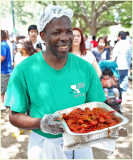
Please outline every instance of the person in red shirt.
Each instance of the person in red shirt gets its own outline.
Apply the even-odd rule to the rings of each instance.
[[[93,44],[93,48],[98,46],[96,39],[96,36],[94,35],[93,34],[91,43]]]

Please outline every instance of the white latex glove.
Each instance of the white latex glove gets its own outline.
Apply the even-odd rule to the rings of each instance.
[[[59,114],[45,114],[43,118],[41,119],[40,124],[40,129],[45,133],[49,133],[55,135],[57,135],[64,132],[63,127],[61,123],[62,122],[57,121],[59,118]]]

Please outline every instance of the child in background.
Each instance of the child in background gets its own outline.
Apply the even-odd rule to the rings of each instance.
[[[103,74],[103,78],[101,79],[101,83],[104,89],[105,96],[106,96],[108,102],[109,97],[108,99],[108,95],[109,89],[113,89],[113,91],[115,95],[116,99],[116,103],[121,103],[121,101],[123,100],[119,99],[119,92],[117,87],[118,87],[117,79],[116,78],[113,74],[112,70],[111,70],[107,68],[101,73]]]

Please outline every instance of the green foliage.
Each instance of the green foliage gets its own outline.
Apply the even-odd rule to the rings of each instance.
[[[126,2],[122,2],[122,3],[110,6],[107,10],[103,11],[99,17],[96,19],[98,25],[101,22],[107,21],[116,23],[120,24],[125,27],[130,28],[132,24],[131,22],[132,18],[132,2],[130,1],[124,1]],[[74,12],[74,13],[79,15],[79,17],[73,17],[73,25],[74,27],[77,23],[77,20],[79,23],[79,27],[85,32],[89,32],[90,28],[86,26],[88,26],[87,22],[86,22],[82,19],[80,15],[83,15],[83,12],[80,5],[79,5],[78,1],[53,1],[56,2],[58,4],[62,5],[68,8],[71,8]],[[102,6],[103,1],[93,1],[95,7],[93,11],[92,8],[92,1],[82,1],[86,12],[86,16],[87,16],[91,19],[92,16],[95,11],[100,5]],[[108,27],[104,26],[106,27],[100,29],[101,31],[98,30],[97,32],[99,32],[96,34],[100,34],[100,32],[103,31],[101,32],[105,33],[109,31]]]
[[[102,29],[98,31],[96,35],[97,35],[97,38],[103,36],[111,34],[110,33],[109,27],[106,27],[102,28]]]
[[[118,10],[118,14],[119,16],[117,18],[119,22],[120,20],[121,25],[127,28],[130,28],[132,25],[132,1],[128,1],[124,3],[122,4],[124,5],[120,4],[117,6]]]
[[[106,20],[111,21],[113,22],[115,19],[115,12],[113,8],[114,7],[109,7],[111,8],[101,14],[99,18],[98,17],[98,22]]]
[[[121,3],[114,5],[111,6],[106,10],[101,13],[96,20],[96,23],[93,23],[92,17],[97,10],[99,6],[102,6],[105,1],[81,1],[83,5],[83,8],[85,8],[85,13],[83,13],[83,11],[79,2],[80,1],[51,1],[47,0],[43,1],[25,1],[21,0],[23,1],[12,1],[14,2],[14,6],[15,20],[17,24],[21,24],[24,25],[29,24],[35,22],[36,24],[36,21],[40,13],[40,9],[41,11],[45,5],[46,6],[51,3],[54,4],[58,4],[63,6],[66,8],[70,8],[74,11],[75,15],[72,20],[73,22],[73,26],[77,26],[77,24],[82,29],[84,33],[86,33],[90,32],[90,25],[95,24],[98,26],[95,27],[99,27],[98,25],[104,22],[106,21],[118,23],[125,27],[130,28],[132,24],[132,1],[125,1]],[[7,15],[11,14],[11,1],[6,1],[2,0],[1,3],[1,13],[2,17],[6,17]],[[103,26],[100,30],[96,30],[98,36],[102,31],[105,35],[108,30],[106,25],[104,29]],[[89,21],[85,20],[83,16],[90,20]]]
[[[10,2],[6,2],[6,3],[5,5],[5,1],[1,1],[0,3],[1,7],[1,14],[4,18],[7,14],[11,13],[11,3]]]

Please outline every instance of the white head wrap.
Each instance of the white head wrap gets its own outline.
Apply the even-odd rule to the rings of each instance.
[[[70,9],[65,9],[62,7],[58,5],[55,6],[51,4],[49,4],[45,9],[45,10],[40,16],[38,24],[38,31],[41,32],[51,20],[55,18],[59,18],[63,16],[66,16],[70,18],[70,21],[73,15],[73,11]]]

